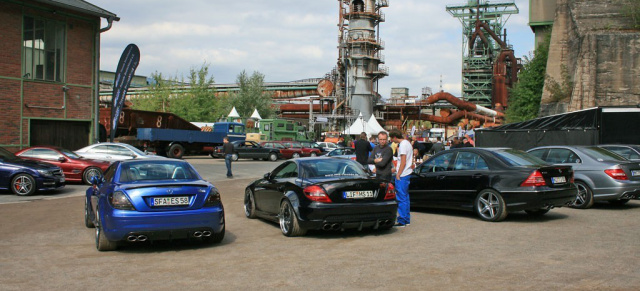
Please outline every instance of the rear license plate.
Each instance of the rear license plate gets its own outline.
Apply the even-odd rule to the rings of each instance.
[[[566,178],[564,176],[561,176],[557,177],[552,177],[552,183],[555,184],[562,183],[566,183]]]
[[[58,180],[61,182],[65,182],[65,178],[63,177]]]
[[[169,197],[153,198],[153,206],[171,206],[188,205],[189,203],[189,198],[185,196],[183,197]]]
[[[374,197],[374,192],[372,191],[345,191],[343,195],[344,198],[347,199],[353,199],[366,198],[370,198]]]
[[[632,170],[631,173],[632,176],[640,176],[640,170]]]

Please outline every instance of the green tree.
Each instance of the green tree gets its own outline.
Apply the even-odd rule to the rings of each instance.
[[[546,67],[549,49],[550,37],[538,46],[534,53],[533,58],[524,56],[524,65],[518,75],[518,81],[510,91],[509,105],[506,111],[506,121],[510,123],[523,121],[532,119],[537,117],[540,108],[540,104],[543,90],[546,72]]]
[[[271,106],[273,102],[270,94],[264,91],[264,75],[256,71],[250,76],[243,70],[237,77],[236,81],[240,89],[230,94],[228,99],[221,101],[226,103],[220,106],[226,116],[233,106],[235,107],[241,117],[250,117],[254,110],[257,109],[262,118],[272,118],[275,114],[275,112]]]
[[[163,112],[169,112],[169,101],[171,94],[173,81],[167,80],[165,76],[158,72],[151,73],[152,84],[147,93],[131,100],[133,104],[132,108],[139,110]]]
[[[216,109],[218,101],[215,96],[214,78],[209,75],[209,65],[205,62],[199,69],[193,68],[190,69],[188,80],[188,87],[182,87],[177,95],[176,93],[171,105],[171,112],[189,121],[214,122],[217,118]]]

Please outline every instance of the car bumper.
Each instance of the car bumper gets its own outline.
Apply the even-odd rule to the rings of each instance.
[[[613,187],[597,188],[593,190],[594,194],[594,200],[597,201],[618,200],[623,199],[640,199],[640,183],[635,181],[622,181],[620,182],[616,182],[617,185]]]
[[[192,236],[195,231],[203,231],[207,230],[217,233],[221,232],[225,225],[224,211],[223,207],[221,206],[209,207],[196,210],[157,212],[144,212],[117,210],[112,210],[103,217],[103,223],[102,228],[107,238],[112,241],[122,241],[132,234],[137,235],[146,235],[150,240],[159,239],[165,239],[184,238]]]
[[[36,180],[37,188],[40,191],[44,191],[60,189],[65,187],[65,180],[62,178],[55,177],[53,178],[40,178]]]
[[[563,189],[551,189],[528,191],[512,191],[514,192],[503,191],[505,203],[508,211],[518,211],[530,209],[535,209],[568,206],[576,199],[577,193],[577,188],[567,188]]]
[[[383,226],[390,226],[394,224],[397,214],[397,203],[394,199],[390,201],[366,203],[312,203],[305,207],[300,207],[300,226],[306,229],[342,229],[355,228],[359,229],[372,227],[375,228]]]

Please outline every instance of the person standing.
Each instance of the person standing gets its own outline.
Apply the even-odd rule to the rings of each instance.
[[[225,159],[225,162],[227,170],[227,178],[233,178],[231,167],[233,152],[233,144],[230,143],[228,137],[224,137],[223,140],[223,151]]]
[[[377,178],[388,182],[392,182],[393,155],[393,151],[388,144],[389,138],[387,132],[381,131],[378,135],[378,144],[373,149],[371,154],[368,159],[368,164],[375,164],[375,173]]]
[[[412,171],[411,167],[413,159],[413,149],[409,141],[404,139],[401,131],[397,129],[393,129],[389,134],[392,141],[398,143],[398,163],[396,169],[395,185],[396,189],[396,198],[398,202],[398,218],[395,226],[400,227],[404,227],[410,224],[410,202],[408,190],[410,179],[410,175]]]
[[[371,145],[367,139],[367,134],[364,132],[362,132],[358,141],[355,142],[354,146],[356,157],[356,161],[365,166],[368,164],[368,160],[369,154],[372,150],[372,149]]]
[[[437,142],[434,144],[433,145],[431,149],[430,148],[430,153],[433,155],[437,154],[439,152],[444,150],[445,148],[443,143],[442,142],[441,137],[437,137]]]

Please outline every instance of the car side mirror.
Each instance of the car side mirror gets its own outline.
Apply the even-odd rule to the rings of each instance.
[[[57,160],[60,162],[64,162],[67,160],[65,158],[61,156],[61,158],[60,156]]]
[[[271,180],[271,173],[268,173],[264,174],[264,179],[267,180]]]
[[[135,159],[137,157],[139,157],[135,154],[131,154],[130,156]]]

